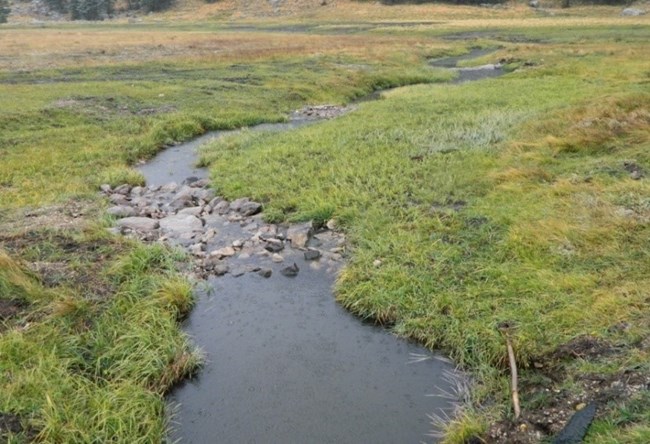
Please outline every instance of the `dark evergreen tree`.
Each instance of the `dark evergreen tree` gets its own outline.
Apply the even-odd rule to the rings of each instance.
[[[45,4],[52,10],[59,12],[64,13],[68,12],[68,4],[67,0],[45,0]]]
[[[0,0],[0,23],[5,23],[7,22],[7,18],[10,12],[9,4],[9,0]]]
[[[133,10],[143,10],[148,12],[157,11],[161,11],[167,9],[173,2],[173,0],[127,0],[128,9]]]
[[[113,12],[114,0],[70,0],[69,5],[69,11],[73,20],[83,19],[88,20],[102,20],[107,17]]]

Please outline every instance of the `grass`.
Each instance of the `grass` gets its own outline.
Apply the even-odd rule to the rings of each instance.
[[[348,53],[332,55],[315,53],[320,47],[303,47],[301,57],[271,53],[261,60],[258,55],[247,57],[244,50],[239,63],[214,61],[212,56],[190,60],[110,64],[99,67],[65,67],[24,72],[4,71],[0,73],[3,91],[0,143],[3,161],[0,167],[0,182],[3,188],[0,198],[0,205],[11,208],[61,201],[73,196],[90,196],[100,183],[141,182],[142,178],[125,168],[138,160],[149,157],[165,145],[190,138],[208,130],[236,128],[262,122],[282,121],[290,111],[307,103],[346,102],[382,87],[412,83],[441,81],[449,75],[431,70],[417,63],[422,56],[436,51],[426,45],[414,53],[399,53],[401,45],[379,56],[372,53],[363,58],[356,55],[358,48],[352,43]],[[67,177],[67,181],[55,180],[63,171]],[[260,35],[254,39],[264,41],[268,36]],[[263,51],[265,47],[258,44],[256,51]],[[306,38],[302,45],[309,45],[310,38]]]
[[[17,413],[24,421],[24,432],[5,437],[11,442],[21,442],[33,439],[44,442],[143,442],[162,441],[167,429],[164,394],[171,385],[196,369],[200,362],[200,355],[191,348],[185,335],[179,332],[178,320],[191,306],[192,298],[188,283],[171,274],[179,257],[161,247],[146,247],[129,243],[113,244],[115,240],[98,238],[91,232],[79,234],[77,248],[65,252],[65,246],[73,239],[59,236],[39,244],[51,247],[36,249],[35,241],[26,252],[19,248],[15,253],[38,256],[42,261],[66,263],[72,276],[79,248],[90,245],[95,252],[100,246],[109,256],[101,268],[108,270],[97,280],[87,285],[81,295],[68,278],[64,284],[47,288],[25,267],[2,252],[0,282],[1,295],[22,302],[25,311],[16,319],[10,319],[0,339],[2,382],[3,389],[0,398],[0,411]],[[101,299],[91,290],[110,285],[114,290],[109,299]],[[77,274],[81,276],[96,272],[89,263],[83,263]]]
[[[14,310],[0,326],[0,411],[19,415],[24,428],[9,441],[82,442],[161,442],[167,427],[163,394],[173,383],[196,369],[201,358],[179,331],[178,321],[192,308],[191,286],[177,272],[183,257],[160,246],[145,247],[106,235],[98,184],[143,183],[133,164],[169,144],[212,130],[283,121],[290,111],[309,103],[346,103],[380,88],[421,83],[383,93],[382,100],[362,103],[346,116],[279,135],[247,131],[222,139],[204,151],[201,162],[212,167],[214,187],[229,198],[248,196],[264,201],[266,217],[275,221],[336,219],[349,238],[349,262],[338,283],[337,298],[354,313],[377,321],[432,348],[441,348],[476,377],[470,406],[448,426],[447,442],[458,442],[487,433],[491,423],[509,417],[508,379],[503,341],[495,326],[505,320],[516,323],[514,341],[521,368],[523,412],[534,413],[561,399],[544,391],[548,386],[570,396],[582,394],[585,376],[594,375],[613,381],[648,373],[648,229],[648,178],[632,179],[632,171],[650,172],[650,117],[647,18],[621,19],[613,8],[572,8],[565,16],[539,17],[527,8],[514,7],[506,11],[439,5],[384,6],[342,2],[339,9],[323,8],[306,17],[286,16],[260,20],[243,6],[234,9],[258,30],[236,31],[230,23],[204,20],[207,12],[230,17],[234,1],[201,6],[201,22],[164,22],[179,17],[198,19],[189,2],[137,26],[121,23],[4,27],[0,68],[0,307]],[[648,396],[640,392],[605,400],[587,442],[648,442]],[[425,66],[426,58],[463,53],[472,47],[496,47],[499,53],[469,64],[505,59],[508,76],[473,84],[449,85],[450,73]],[[609,347],[604,355],[565,358],[557,351],[583,336]],[[394,24],[358,26],[374,20],[419,20],[423,18],[445,22],[407,27]],[[444,39],[445,35],[473,32],[469,42]]]
[[[646,89],[647,69],[634,61],[647,58],[647,47],[626,43],[625,55],[598,46],[509,48],[504,55],[531,57],[541,61],[537,68],[493,80],[458,86],[415,86],[391,91],[381,101],[363,104],[357,112],[336,120],[284,134],[245,134],[213,143],[202,156],[212,167],[216,189],[228,197],[248,195],[263,202],[276,219],[324,221],[332,216],[345,228],[351,241],[350,261],[338,282],[337,299],[357,315],[391,326],[397,333],[417,339],[432,348],[444,348],[459,365],[471,369],[484,386],[476,391],[477,402],[497,399],[501,410],[509,405],[504,344],[495,326],[502,321],[515,322],[517,358],[527,380],[537,373],[532,363],[548,361],[556,348],[583,334],[617,344],[626,350],[606,363],[618,373],[635,369],[647,372],[648,351],[636,345],[647,335],[648,266],[648,181],[632,179],[626,165],[634,164],[645,172],[650,167],[649,96]],[[623,433],[648,439],[646,424],[641,420]],[[585,371],[567,366],[568,377],[579,379]],[[606,434],[594,433],[590,442],[607,442]],[[631,326],[624,333],[612,328],[621,322]],[[476,430],[476,419],[470,417],[468,428]]]

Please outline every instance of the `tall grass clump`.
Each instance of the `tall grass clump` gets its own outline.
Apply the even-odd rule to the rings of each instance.
[[[41,320],[34,324],[12,326],[0,336],[1,369],[3,375],[0,411],[18,414],[28,426],[19,436],[34,436],[45,442],[162,442],[167,430],[164,394],[173,384],[194,371],[200,364],[201,357],[190,345],[186,336],[179,331],[178,320],[193,305],[189,283],[173,276],[175,255],[161,247],[135,246],[107,267],[108,276],[117,283],[116,291],[108,300],[81,311],[71,308],[84,306],[83,294],[68,300],[41,301]],[[3,288],[15,294],[15,288],[23,288],[28,298],[36,299],[35,295],[44,291],[37,283],[20,274],[20,270],[3,254],[2,274]]]

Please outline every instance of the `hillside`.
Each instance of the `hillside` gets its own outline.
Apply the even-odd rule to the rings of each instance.
[[[167,10],[160,12],[127,11],[126,0],[116,0],[114,13],[106,19],[113,21],[146,22],[150,21],[257,20],[261,19],[358,21],[371,20],[381,21],[392,20],[424,21],[439,20],[519,19],[523,17],[538,18],[561,16],[585,16],[618,17],[623,6],[581,6],[577,4],[570,9],[561,9],[559,0],[548,0],[539,2],[539,8],[531,8],[526,1],[513,1],[492,5],[486,4],[470,6],[435,3],[409,4],[388,4],[377,1],[331,0],[223,0],[208,4],[203,0],[175,0]],[[69,14],[63,14],[52,10],[46,6],[45,0],[10,0],[11,13],[8,18],[8,24],[70,21]],[[638,2],[631,5],[648,11],[647,2]]]

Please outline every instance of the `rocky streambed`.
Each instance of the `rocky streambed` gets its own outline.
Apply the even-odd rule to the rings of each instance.
[[[161,242],[184,249],[192,259],[189,271],[196,280],[197,304],[184,326],[207,356],[207,363],[198,376],[176,388],[170,396],[175,425],[171,440],[192,443],[213,442],[216,436],[223,443],[346,442],[374,442],[381,443],[435,441],[429,434],[436,430],[428,415],[449,416],[455,407],[458,376],[449,361],[374,325],[362,322],[337,304],[331,290],[345,255],[345,235],[337,231],[333,221],[322,227],[309,223],[281,225],[265,223],[262,218],[263,205],[249,199],[225,200],[208,187],[208,179],[189,178],[183,182],[139,187],[103,185],[101,189],[113,205],[106,211],[117,219],[113,232],[151,242]]]
[[[193,259],[192,276],[199,279],[228,274],[238,277],[246,273],[256,273],[267,278],[273,274],[273,264],[285,264],[274,267],[284,276],[293,277],[299,273],[299,267],[292,261],[297,254],[310,263],[311,268],[334,270],[343,257],[345,240],[344,235],[332,230],[334,222],[330,222],[327,226],[315,227],[311,222],[293,225],[264,224],[261,213],[262,205],[245,197],[230,202],[218,196],[209,188],[207,179],[188,178],[181,185],[174,182],[163,185],[152,185],[144,187],[124,185],[113,188],[107,185],[102,186],[102,190],[113,205],[106,211],[117,219],[113,232],[134,237],[147,242],[161,242],[184,249]]]

